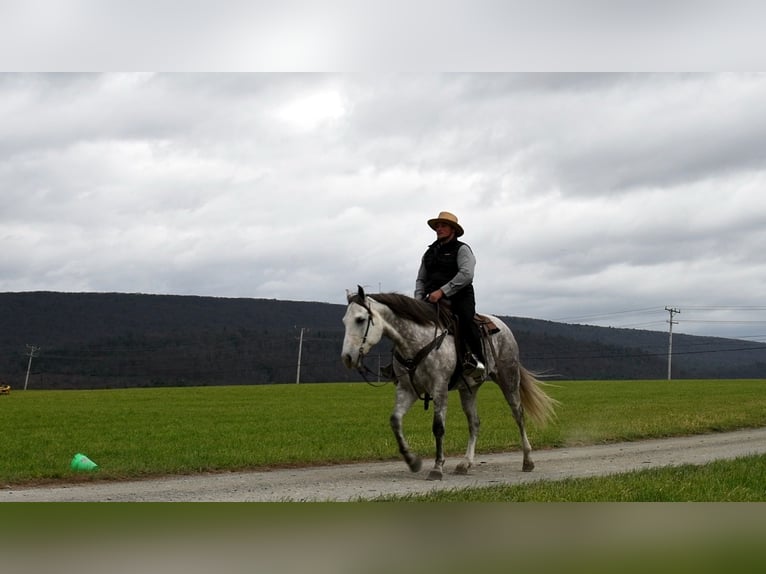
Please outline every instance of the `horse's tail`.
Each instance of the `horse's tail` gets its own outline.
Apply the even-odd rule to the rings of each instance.
[[[542,388],[544,384],[531,372],[526,369],[523,365],[519,365],[520,381],[520,392],[521,402],[525,412],[533,421],[541,426],[545,426],[550,421],[555,418],[555,409],[560,403],[555,399],[546,394]]]

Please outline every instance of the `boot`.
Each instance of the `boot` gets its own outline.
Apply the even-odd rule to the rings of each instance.
[[[463,364],[463,375],[473,378],[476,383],[483,381],[486,373],[486,366],[473,354],[469,354]]]

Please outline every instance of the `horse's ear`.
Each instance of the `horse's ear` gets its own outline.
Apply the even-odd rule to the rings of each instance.
[[[367,295],[365,295],[363,287],[360,285],[358,285],[358,290],[357,294],[363,302],[366,296]]]

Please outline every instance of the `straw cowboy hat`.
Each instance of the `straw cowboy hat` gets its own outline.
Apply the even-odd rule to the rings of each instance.
[[[457,216],[449,212],[443,211],[439,213],[438,217],[428,220],[428,224],[431,228],[435,230],[436,223],[445,223],[453,227],[456,231],[456,236],[458,237],[462,236],[464,232],[463,228],[459,225]]]

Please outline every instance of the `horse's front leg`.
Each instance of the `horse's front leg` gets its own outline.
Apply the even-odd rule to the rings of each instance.
[[[428,480],[442,480],[443,476],[443,470],[445,459],[443,445],[443,441],[445,433],[445,425],[447,405],[446,395],[439,399],[434,399],[434,414],[432,426],[432,431],[434,436],[436,448],[436,455],[434,467],[430,472],[428,476]]]
[[[398,384],[397,388],[396,397],[396,405],[390,417],[390,424],[393,432],[398,444],[399,450],[405,461],[412,472],[419,472],[422,466],[422,460],[418,455],[412,452],[404,436],[402,425],[403,418],[413,404],[417,397],[408,389],[409,385]]]

